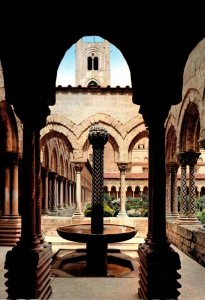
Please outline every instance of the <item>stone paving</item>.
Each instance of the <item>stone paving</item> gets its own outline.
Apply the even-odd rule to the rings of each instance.
[[[140,299],[137,297],[138,281],[137,277],[121,278],[112,277],[106,278],[94,278],[96,277],[88,278],[84,277],[82,278],[78,277],[66,278],[52,277],[52,286],[53,292],[49,300],[62,300],[66,299],[73,300],[132,300]],[[183,287],[179,290],[181,294],[178,299],[181,300],[201,300],[205,299],[205,269],[200,265],[184,254],[173,246],[173,247],[180,255],[182,268],[179,271],[182,277],[179,281]],[[4,274],[5,274],[4,265],[6,252],[12,248],[8,247],[0,247],[0,299],[5,300],[7,297]],[[125,253],[136,258],[137,253],[133,251],[128,251]]]

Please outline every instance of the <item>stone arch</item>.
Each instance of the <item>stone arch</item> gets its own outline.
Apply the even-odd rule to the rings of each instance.
[[[180,151],[199,151],[199,147],[198,143],[200,131],[200,121],[198,108],[196,104],[192,102],[189,102],[185,111],[182,123],[179,142],[179,147]]]
[[[73,157],[73,149],[71,144],[67,137],[61,133],[53,130],[51,130],[51,131],[45,134],[41,139],[41,157],[43,157],[45,152],[44,148],[45,148],[48,143],[53,139],[53,142],[51,143],[55,143],[57,148],[59,153],[66,152],[67,152],[66,157],[69,153],[70,155],[70,161]],[[50,155],[49,146],[48,148],[48,152]],[[67,149],[69,151],[66,151],[66,147]],[[54,141],[55,138],[55,142]],[[64,145],[66,146],[63,146]]]
[[[165,151],[166,157],[166,162],[173,161],[177,160],[176,159],[177,144],[177,140],[176,131],[173,125],[171,125],[167,133],[165,141],[166,145],[165,147],[166,149],[166,153]]]
[[[78,143],[75,132],[76,132],[76,125],[70,120],[65,117],[57,115],[52,115],[47,118],[47,123],[45,127],[41,130],[41,139],[48,134],[49,134],[52,132],[58,132],[60,135],[65,137],[69,142],[73,150],[74,149],[79,149],[78,144]]]
[[[0,142],[0,147],[1,151],[8,152],[13,152],[17,153],[19,151],[18,140],[18,131],[16,119],[13,111],[10,105],[5,101],[1,101],[0,104],[0,137],[1,135]]]
[[[144,131],[136,132],[136,134],[133,133],[130,137],[130,140],[128,144],[127,142],[128,152],[129,161],[132,161],[132,156],[131,154],[133,149],[135,145],[140,139],[144,138],[148,138],[148,131],[146,130],[142,130]],[[131,138],[132,136],[132,140]],[[148,152],[148,149],[147,150]]]

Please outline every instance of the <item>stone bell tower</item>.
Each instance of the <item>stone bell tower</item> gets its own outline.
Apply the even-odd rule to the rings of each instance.
[[[96,86],[107,87],[110,83],[110,53],[109,42],[105,40],[102,42],[84,42],[81,38],[76,44],[76,60],[75,83],[76,86],[80,85],[83,87],[92,86]]]

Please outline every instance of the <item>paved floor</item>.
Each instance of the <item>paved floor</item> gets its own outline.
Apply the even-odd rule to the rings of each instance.
[[[52,286],[53,292],[50,298],[50,300],[90,300],[133,300],[140,299],[137,297],[138,283],[138,278],[85,278],[74,277],[72,278],[52,278]],[[179,281],[183,287],[179,289],[181,293],[178,300],[201,300],[205,299],[205,269],[200,265],[174,247],[173,247],[180,255],[182,269],[178,270],[182,277]],[[5,273],[4,266],[6,252],[12,248],[8,247],[0,247],[0,299],[6,299],[7,297],[4,274]],[[128,253],[134,257],[136,253],[132,252]]]

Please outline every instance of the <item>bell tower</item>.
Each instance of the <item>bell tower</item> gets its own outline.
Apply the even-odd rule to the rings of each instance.
[[[107,87],[110,83],[110,51],[109,42],[105,40],[102,42],[84,42],[81,38],[76,44],[76,59],[75,82],[76,86],[80,85],[83,87],[92,86],[96,86]]]

